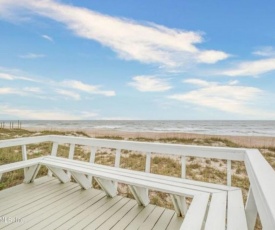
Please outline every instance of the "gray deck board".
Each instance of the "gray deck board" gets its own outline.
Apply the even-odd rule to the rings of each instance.
[[[23,184],[7,189],[0,191],[0,216],[10,218],[21,218],[23,222],[17,222],[9,223],[4,221],[0,221],[0,229],[85,229],[100,229],[98,230],[112,229],[116,230],[121,229],[166,229],[167,225],[171,229],[179,229],[183,219],[176,216],[174,211],[152,205],[151,204],[145,207],[138,206],[135,200],[119,196],[112,198],[107,197],[103,191],[94,189],[84,190],[77,184],[70,182],[62,185],[56,178],[46,177],[38,178],[33,184]]]

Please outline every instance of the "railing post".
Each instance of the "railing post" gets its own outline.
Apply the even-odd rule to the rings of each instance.
[[[227,160],[227,186],[231,186],[231,160]]]
[[[27,160],[27,152],[26,145],[22,145],[22,160],[25,161]],[[27,172],[27,168],[24,168],[24,177],[25,177]]]
[[[257,214],[257,208],[254,197],[253,192],[251,186],[250,186],[246,203],[245,208],[245,212],[248,226],[248,230],[254,230],[256,222]]]
[[[58,143],[56,142],[54,142],[52,148],[51,154],[52,156],[56,156],[57,154],[58,147]],[[48,174],[48,176],[52,177],[52,173],[49,169]]]

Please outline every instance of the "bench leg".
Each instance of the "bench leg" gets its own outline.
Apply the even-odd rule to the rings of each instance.
[[[112,181],[100,178],[95,178],[95,179],[103,190],[104,190],[106,194],[110,197],[115,197],[117,194],[117,183]]]
[[[40,165],[35,165],[24,169],[25,174],[24,181],[22,182],[26,183],[30,183],[33,182],[36,177],[38,172],[40,168]]]
[[[82,188],[87,189],[91,188],[91,183],[89,179],[88,179],[86,175],[74,172],[70,172],[70,173],[77,182]]]
[[[175,209],[175,213],[176,212],[178,216],[184,216],[186,214],[187,210],[187,206],[186,199],[185,197],[181,197],[176,195],[171,195],[171,198]]]
[[[140,205],[147,206],[150,202],[148,195],[148,189],[134,186],[129,185],[129,188],[131,192],[135,198],[139,206]]]
[[[64,171],[64,170],[57,168],[47,166],[48,169],[59,179],[62,183],[66,183],[70,181],[70,178],[68,176]]]

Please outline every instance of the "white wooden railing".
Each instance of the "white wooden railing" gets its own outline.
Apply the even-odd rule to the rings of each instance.
[[[181,177],[186,178],[186,157],[188,156],[204,158],[213,158],[227,160],[227,185],[231,187],[231,161],[243,161],[245,164],[250,183],[250,187],[245,209],[248,225],[248,229],[254,229],[257,215],[259,213],[260,219],[264,229],[275,229],[275,172],[258,150],[254,149],[237,148],[217,147],[201,146],[187,145],[137,142],[133,141],[111,140],[77,137],[49,135],[47,136],[43,136],[13,139],[0,141],[0,148],[3,148],[17,146],[22,146],[22,159],[27,161],[27,144],[36,144],[44,142],[53,142],[51,155],[56,156],[59,144],[69,144],[69,158],[73,159],[75,147],[77,145],[91,146],[90,158],[89,161],[93,163],[95,160],[95,156],[98,148],[109,148],[116,149],[115,158],[115,167],[120,167],[121,150],[128,150],[144,152],[146,155],[146,160],[145,171],[150,173],[151,157],[151,153],[166,154],[181,156]]]

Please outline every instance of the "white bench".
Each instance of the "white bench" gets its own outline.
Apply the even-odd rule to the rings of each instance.
[[[184,179],[171,177],[149,173],[130,170],[95,164],[74,160],[50,156],[40,159],[40,164],[47,166],[60,181],[65,183],[71,180],[68,175],[64,170],[68,171],[79,184],[85,189],[91,188],[91,176],[93,176],[108,196],[114,197],[117,193],[117,181],[129,185],[130,189],[138,203],[145,206],[149,203],[148,193],[148,189],[169,193],[175,196],[173,202],[177,213],[184,216],[184,220],[181,229],[207,229],[211,230],[215,229],[220,230],[220,229],[243,230],[247,229],[247,225],[242,196],[241,190],[238,188]],[[191,197],[192,201],[188,211],[183,199],[186,197]]]
[[[32,182],[35,178],[40,168],[40,164],[42,157],[40,158],[31,159],[29,160],[16,162],[3,165],[0,165],[0,181],[2,177],[2,174],[20,169],[24,169],[24,173],[25,177],[24,179],[24,183],[28,183]]]

